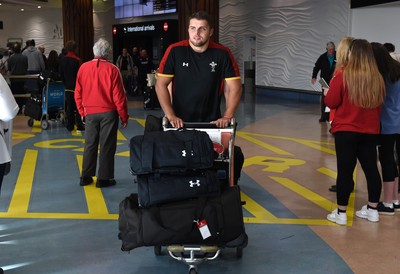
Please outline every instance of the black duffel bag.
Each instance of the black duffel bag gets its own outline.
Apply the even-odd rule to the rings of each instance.
[[[231,247],[245,247],[247,244],[247,236],[244,228],[242,208],[239,186],[226,188],[220,196],[212,198],[207,198],[203,197],[172,203],[165,204],[148,208],[143,208],[138,205],[138,198],[137,194],[132,194],[121,202],[119,206],[119,232],[118,236],[122,243],[122,251],[128,251],[141,246],[161,246],[178,244],[197,245],[208,244]],[[210,236],[204,239],[198,227],[196,221],[206,221]]]
[[[188,170],[205,169],[212,167],[214,161],[215,153],[213,148],[213,144],[206,132],[194,130],[186,130],[175,130],[156,132],[149,132],[143,135],[134,136],[130,141],[130,166],[133,174],[149,174],[157,171],[166,173],[175,172],[184,172]]]
[[[210,197],[220,195],[221,183],[217,176],[216,170],[201,170],[199,171],[192,171],[181,174],[161,174],[157,173],[155,174],[137,175],[139,204],[143,207],[148,207],[152,205],[174,201],[177,201],[200,196],[205,196]]]

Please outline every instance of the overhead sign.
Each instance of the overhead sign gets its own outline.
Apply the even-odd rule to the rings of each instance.
[[[123,28],[125,33],[142,32],[153,31],[157,30],[156,29],[155,25],[151,24],[153,25],[149,25],[133,26],[128,26]]]

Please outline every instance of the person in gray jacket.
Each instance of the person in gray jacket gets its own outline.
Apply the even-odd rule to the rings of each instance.
[[[37,74],[44,70],[45,70],[45,64],[43,59],[42,54],[35,46],[35,42],[33,39],[28,41],[28,48],[22,52],[22,54],[28,57],[28,74]]]

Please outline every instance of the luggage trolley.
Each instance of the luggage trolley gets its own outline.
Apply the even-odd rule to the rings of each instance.
[[[193,129],[207,132],[214,146],[214,151],[217,151],[218,156],[215,160],[215,165],[217,169],[218,178],[222,180],[226,180],[229,186],[230,187],[234,186],[234,178],[233,174],[234,164],[234,147],[236,124],[235,119],[231,118],[230,125],[226,128],[217,128],[214,124],[201,122],[191,123],[184,123],[186,129]],[[169,255],[174,259],[186,263],[189,267],[189,274],[197,274],[197,266],[203,262],[213,260],[217,258],[221,251],[221,247],[216,245],[193,246],[193,245],[186,246],[182,245],[171,245],[167,247]],[[247,235],[244,236],[243,244],[236,247],[236,257],[241,258],[243,253],[243,249],[247,244]],[[162,126],[164,131],[177,129],[172,128],[167,118],[163,117]],[[156,256],[161,255],[161,246],[154,246],[154,252]]]
[[[30,118],[27,123],[29,127],[32,127],[34,123],[34,120],[39,120],[41,123],[41,128],[45,130],[49,128],[49,120],[55,120],[63,123],[65,115],[64,114],[65,104],[64,100],[65,96],[65,87],[61,81],[55,81],[47,77],[46,84],[43,88],[42,93],[42,98],[30,99],[32,101],[27,106],[26,113]],[[28,108],[35,108],[34,112]]]

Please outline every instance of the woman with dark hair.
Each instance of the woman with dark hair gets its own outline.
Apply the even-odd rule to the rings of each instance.
[[[48,70],[55,72],[58,72],[59,68],[59,56],[58,54],[55,50],[51,50],[47,58],[47,62]]]
[[[385,81],[386,89],[386,94],[382,109],[380,120],[381,126],[381,130],[379,152],[379,159],[382,167],[383,189],[383,202],[378,203],[378,210],[379,214],[390,215],[394,215],[395,210],[400,212],[400,205],[398,197],[398,183],[399,175],[394,154],[395,153],[394,148],[396,140],[396,136],[400,131],[400,63],[393,59],[385,46],[379,43],[371,43],[372,47],[379,71]]]
[[[51,50],[47,58],[46,64],[48,77],[49,77],[53,80],[55,80],[57,81],[61,79],[61,77],[59,73],[59,57],[58,53],[54,50]]]
[[[367,181],[368,195],[368,204],[362,207],[362,209],[356,212],[356,216],[374,222],[379,222],[379,215],[377,209],[382,187],[380,174],[376,163],[377,155],[376,149],[380,127],[380,114],[385,92],[385,84],[376,64],[371,45],[368,41],[361,39],[355,39],[350,46],[349,59],[347,65],[337,72],[330,82],[330,88],[325,98],[325,102],[328,107],[336,110],[335,116],[332,122],[331,131],[335,138],[335,145],[337,161],[337,208],[326,216],[329,221],[342,225],[347,225],[346,211],[350,195],[354,188],[353,175],[358,159],[364,172]]]

